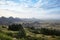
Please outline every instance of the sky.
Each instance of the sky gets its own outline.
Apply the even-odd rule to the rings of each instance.
[[[0,0],[0,17],[3,16],[8,17],[12,16],[13,17],[26,18],[32,18],[45,19],[59,19],[60,17],[60,0]]]

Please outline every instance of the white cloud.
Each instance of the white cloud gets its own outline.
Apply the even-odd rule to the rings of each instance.
[[[17,3],[13,1],[0,0],[0,16],[4,16],[9,17],[10,16],[23,18],[33,18],[31,17],[40,18],[50,18],[54,17],[57,18],[55,16],[57,15],[50,15],[47,13],[54,11],[54,9],[52,10],[46,10],[42,8],[42,5],[49,3],[47,1],[43,3],[42,4],[42,0],[40,0],[34,4],[32,4],[32,2],[27,0],[21,1],[23,0],[20,0],[20,3]],[[31,6],[32,6],[32,7],[31,8]],[[2,9],[3,9],[3,10],[2,11]],[[6,10],[7,9],[9,10]]]

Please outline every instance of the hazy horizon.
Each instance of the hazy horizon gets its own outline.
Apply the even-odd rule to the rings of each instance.
[[[3,16],[8,17],[12,16],[12,17],[25,18],[31,18],[44,19],[60,19],[59,16],[60,18],[60,0],[0,0],[0,17]]]

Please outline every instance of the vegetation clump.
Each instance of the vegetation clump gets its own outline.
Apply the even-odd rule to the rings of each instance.
[[[20,24],[11,24],[13,25],[9,25],[8,29],[14,31],[20,31],[18,30],[22,29],[22,25]]]

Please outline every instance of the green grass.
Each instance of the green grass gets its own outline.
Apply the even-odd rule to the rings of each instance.
[[[13,38],[3,33],[0,33],[0,40],[13,40]]]
[[[60,40],[60,36],[49,35],[39,34],[31,33],[33,32],[29,31],[31,29],[25,28],[24,29],[26,33],[26,38],[17,38],[14,36],[18,36],[15,34],[18,34],[19,31],[13,31],[9,30],[6,28],[1,28],[0,31],[0,40],[14,40],[14,38],[16,38],[18,40]]]

